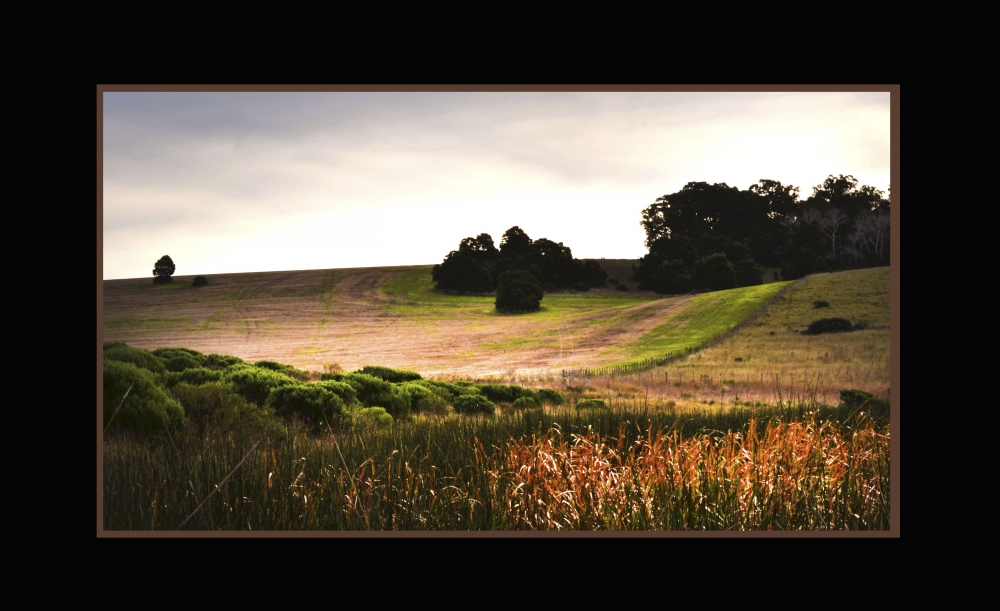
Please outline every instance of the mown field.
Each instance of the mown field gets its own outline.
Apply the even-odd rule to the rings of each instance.
[[[434,292],[429,265],[405,268],[367,268],[211,276],[208,287],[192,287],[190,278],[178,277],[173,284],[154,285],[147,279],[106,281],[104,291],[104,339],[151,349],[174,346],[235,355],[246,360],[274,359],[308,371],[322,371],[335,364],[349,370],[372,364],[409,369],[432,375],[553,377],[565,369],[594,367],[658,356],[669,350],[694,346],[731,326],[762,305],[783,283],[726,291],[723,300],[716,295],[665,297],[648,292],[614,290],[613,285],[585,292],[548,293],[543,299],[541,311],[530,315],[500,315],[493,309],[494,297],[448,295]],[[611,261],[608,267],[623,274],[628,271],[621,262]]]

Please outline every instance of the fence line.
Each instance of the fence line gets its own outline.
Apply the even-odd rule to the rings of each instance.
[[[697,346],[669,353],[660,357],[653,357],[632,363],[594,368],[562,370],[562,377],[593,377],[605,375],[623,375],[661,366],[685,357],[693,353],[720,343],[762,316],[774,302],[788,293],[791,289],[806,277],[802,277],[785,286],[770,298],[756,311],[736,325],[730,328],[719,335]]]

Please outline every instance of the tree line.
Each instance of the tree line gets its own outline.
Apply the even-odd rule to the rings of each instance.
[[[648,253],[637,264],[633,278],[642,288],[664,293],[680,293],[695,289],[720,289],[761,283],[760,264],[779,269],[783,279],[795,279],[810,273],[889,265],[889,201],[882,191],[866,185],[861,187],[853,176],[830,176],[806,199],[799,201],[799,188],[771,180],[761,180],[744,191],[721,183],[689,182],[678,192],[659,197],[643,211],[641,224],[645,230]]]

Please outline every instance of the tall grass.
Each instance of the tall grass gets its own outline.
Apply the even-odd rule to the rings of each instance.
[[[286,441],[256,438],[247,431],[234,430],[211,440],[190,436],[153,441],[120,436],[107,438],[104,450],[104,516],[106,530],[133,529],[266,530],[352,529],[405,530],[888,529],[889,501],[888,413],[864,414],[844,408],[743,409],[705,411],[651,410],[622,405],[612,410],[582,414],[570,409],[517,412],[495,416],[416,420],[384,432],[371,429],[321,437],[293,433]]]

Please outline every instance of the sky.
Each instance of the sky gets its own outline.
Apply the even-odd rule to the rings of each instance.
[[[888,191],[890,164],[889,92],[777,92],[771,93],[619,92],[254,92],[240,93],[104,92],[103,97],[103,271],[105,279],[152,277],[153,263],[166,253],[175,262],[177,276],[243,272],[437,264],[466,237],[489,233],[498,247],[505,230],[517,224],[533,239],[546,238],[570,247],[575,258],[639,258],[646,253],[640,213],[660,196],[680,190],[688,182],[724,183],[744,189],[764,178],[799,187],[802,200],[829,175],[851,174],[862,184]]]

